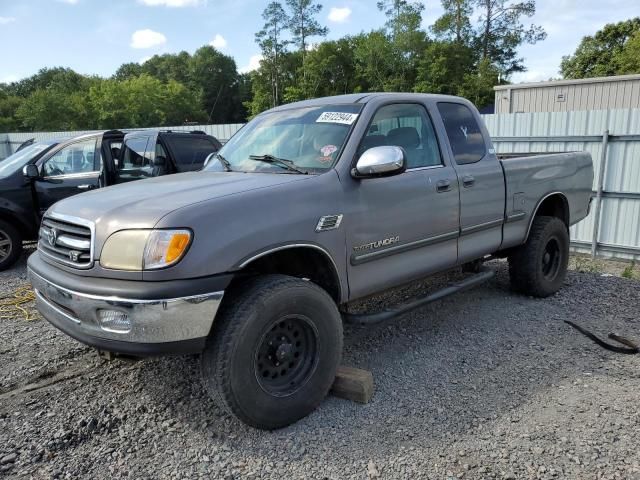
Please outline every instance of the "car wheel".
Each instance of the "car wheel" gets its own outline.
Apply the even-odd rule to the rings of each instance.
[[[0,271],[5,270],[12,266],[19,258],[22,252],[22,237],[17,229],[7,222],[0,220]]]
[[[324,289],[309,281],[281,275],[268,275],[250,281],[226,295],[202,356],[202,375],[205,386],[214,400],[245,423],[258,428],[270,430],[287,426],[311,413],[322,401],[331,387],[341,358],[343,338],[342,323],[336,304]]]
[[[515,250],[513,254],[509,256],[509,270],[511,285],[516,291],[537,297],[546,297],[558,291],[561,287],[566,276],[569,254],[569,235],[567,227],[561,220],[555,217],[539,216],[534,219],[528,238],[525,244]]]

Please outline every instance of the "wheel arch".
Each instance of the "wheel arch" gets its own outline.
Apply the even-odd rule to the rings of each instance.
[[[568,199],[562,192],[551,192],[540,199],[530,218],[525,238],[525,240],[529,238],[529,235],[535,218],[539,216],[549,216],[559,218],[569,230],[570,222],[570,213]]]
[[[234,271],[239,274],[235,277],[242,280],[245,274],[252,276],[258,274],[271,274],[276,273],[308,279],[323,288],[338,305],[342,302],[344,292],[336,263],[328,251],[319,245],[310,243],[294,243],[271,247],[247,257],[240,262]]]

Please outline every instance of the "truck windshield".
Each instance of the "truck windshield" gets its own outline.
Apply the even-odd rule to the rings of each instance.
[[[4,178],[12,174],[26,165],[31,160],[41,152],[54,146],[56,144],[46,143],[36,143],[22,149],[8,157],[0,163],[0,177]]]
[[[304,173],[321,173],[331,168],[335,163],[347,138],[349,132],[359,116],[362,106],[358,104],[338,104],[290,109],[262,114],[250,122],[228,141],[219,152],[227,161],[232,171],[299,174]],[[224,166],[218,161],[210,161],[204,169],[210,171],[222,171]],[[255,161],[259,159],[274,159],[282,161]],[[293,168],[282,168],[287,161]]]

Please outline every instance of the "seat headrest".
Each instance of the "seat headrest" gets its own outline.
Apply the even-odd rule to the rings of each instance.
[[[360,149],[363,152],[371,148],[381,146],[387,145],[387,137],[382,134],[378,134],[374,135],[368,135],[363,138]]]
[[[389,131],[387,135],[387,143],[390,145],[394,145],[402,147],[406,149],[414,149],[420,147],[420,137],[415,127],[399,127]]]

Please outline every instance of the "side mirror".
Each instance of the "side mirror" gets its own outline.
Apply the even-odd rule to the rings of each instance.
[[[31,179],[35,179],[40,177],[39,171],[37,166],[34,164],[29,164],[23,167],[23,174],[26,178]]]
[[[356,167],[352,169],[351,173],[354,178],[361,178],[387,176],[398,174],[406,171],[406,158],[404,150],[400,147],[396,146],[380,146],[368,149],[361,155],[357,162]]]

